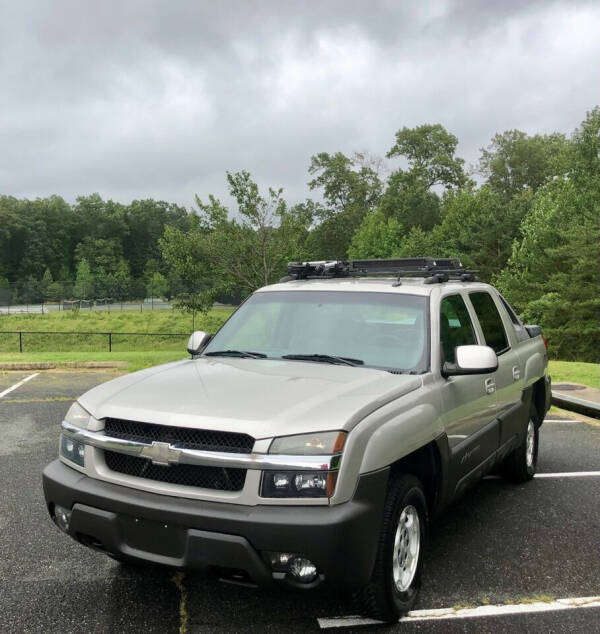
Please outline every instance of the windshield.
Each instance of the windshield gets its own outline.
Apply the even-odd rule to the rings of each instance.
[[[394,293],[335,291],[269,291],[254,294],[228,320],[205,349],[204,354],[215,355],[221,352],[252,352],[254,357],[265,355],[269,358],[279,358],[289,355],[320,356],[311,360],[323,362],[336,362],[335,357],[354,360],[351,364],[395,370],[422,372],[428,370],[427,297]]]

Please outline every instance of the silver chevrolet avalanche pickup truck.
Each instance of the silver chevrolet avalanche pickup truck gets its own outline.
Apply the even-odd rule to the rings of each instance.
[[[492,470],[517,483],[531,479],[536,469],[539,428],[550,405],[546,346],[539,327],[524,325],[501,295],[453,259],[408,259],[290,263],[288,278],[251,294],[215,335],[193,332],[188,345],[190,358],[119,377],[90,390],[71,406],[62,423],[59,458],[44,469],[43,484],[48,510],[57,527],[81,543],[123,562],[147,562],[179,568],[205,569],[231,581],[249,584],[280,582],[299,588],[314,588],[325,583],[354,592],[365,615],[391,622],[410,609],[418,593],[429,522],[472,484]]]

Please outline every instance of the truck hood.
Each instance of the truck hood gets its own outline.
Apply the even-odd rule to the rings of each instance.
[[[97,419],[108,417],[170,425],[247,433],[257,439],[298,433],[344,429],[349,430],[374,410],[418,388],[423,383],[420,376],[395,374],[374,369],[298,361],[230,358],[199,358],[185,360],[152,368],[114,379],[85,393],[78,401]]]

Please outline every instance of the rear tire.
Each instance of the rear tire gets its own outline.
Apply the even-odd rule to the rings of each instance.
[[[357,595],[362,613],[371,618],[389,623],[394,622],[411,609],[416,599],[420,586],[423,552],[428,531],[428,515],[426,499],[421,483],[413,475],[401,474],[393,477],[390,484],[384,510],[376,560],[370,581]]]
[[[522,483],[531,480],[536,472],[539,442],[539,418],[535,406],[532,404],[522,440],[520,445],[508,455],[502,464],[501,471],[502,475],[508,480],[515,483]]]

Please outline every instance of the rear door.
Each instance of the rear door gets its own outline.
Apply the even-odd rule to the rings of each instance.
[[[525,410],[528,406],[522,399],[524,369],[520,358],[515,348],[516,336],[509,337],[507,330],[508,323],[504,323],[500,310],[504,311],[499,298],[494,296],[489,291],[469,291],[469,298],[478,320],[485,343],[495,351],[498,359],[498,368],[494,375],[496,389],[498,410],[497,414],[500,421],[500,445],[503,453],[509,450],[521,432],[527,415]]]
[[[496,417],[496,396],[493,386],[494,381],[493,373],[475,375],[453,376],[442,381],[441,388],[443,403],[443,422],[447,436],[450,450],[451,474],[455,491],[458,495],[470,482],[477,480],[482,475],[498,447],[499,441],[499,426]],[[455,362],[455,348],[462,345],[474,345],[480,343],[468,308],[461,293],[453,293],[443,296],[440,302],[440,369],[444,361]]]

